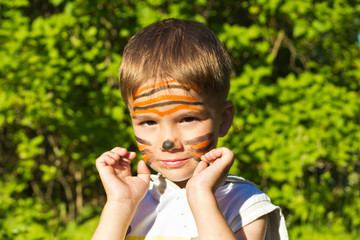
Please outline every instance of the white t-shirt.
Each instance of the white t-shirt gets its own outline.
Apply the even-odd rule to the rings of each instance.
[[[174,183],[166,179],[159,175],[152,175],[149,190],[144,198],[140,203],[130,225],[126,239],[129,240],[193,240],[198,239],[198,234],[195,221],[188,203],[186,195],[186,189],[181,189]],[[268,226],[266,239],[288,239],[284,218],[279,207],[272,204],[269,197],[264,193],[256,188],[254,184],[239,177],[230,175],[227,179],[227,183],[216,190],[215,195],[220,209],[233,232],[250,223],[262,216],[268,214]]]

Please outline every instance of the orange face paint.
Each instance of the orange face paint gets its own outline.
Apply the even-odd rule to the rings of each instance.
[[[202,103],[196,101],[196,98],[186,95],[180,95],[176,94],[172,95],[167,91],[171,88],[181,88],[189,93],[190,89],[186,86],[184,87],[174,80],[170,81],[161,82],[154,84],[150,85],[140,88],[135,94],[133,98],[133,116],[139,114],[151,113],[156,114],[162,117],[184,109],[184,110],[188,110],[199,111],[200,109],[196,107],[193,107],[193,105],[202,105]],[[169,106],[170,105],[177,105],[171,108],[164,111],[159,110],[158,108]],[[135,102],[135,100],[139,99],[147,96],[147,100]],[[157,96],[151,97],[156,93],[158,93]],[[162,91],[166,91],[163,95]]]
[[[197,160],[200,161],[200,157],[207,152],[213,147],[214,143],[214,133],[209,133],[192,139],[190,140],[184,141],[185,146],[186,145],[190,145],[190,150]]]
[[[168,100],[175,100],[182,101],[180,100],[195,102],[196,100],[195,98],[187,96],[179,95],[164,95],[154,98],[152,98],[148,100],[142,102],[134,103],[133,106],[134,108],[139,107],[140,107],[156,103],[161,101]]]
[[[190,147],[193,149],[196,150],[209,146],[208,145],[213,143],[213,139],[208,139],[210,140],[207,140],[203,142],[196,144]]]
[[[145,110],[136,110],[133,114],[133,116],[137,114],[152,113],[156,114],[162,117],[165,117],[163,116],[168,115],[183,109],[199,111],[200,109],[198,108],[186,105],[179,105],[166,111],[162,112],[157,109],[154,108]]]
[[[152,89],[166,85],[169,85],[167,84],[178,82],[175,80],[170,80],[168,81],[162,81],[155,84],[145,86],[141,88],[135,92],[134,97],[138,96],[140,94],[145,91],[149,89]]]
[[[145,155],[143,158],[144,161],[147,162],[149,161],[150,155]]]
[[[169,81],[164,81],[142,87],[138,90],[135,93],[131,100],[132,102],[132,116],[139,114],[155,114],[161,117],[169,115],[182,110],[201,111],[201,108],[195,107],[198,105],[203,105],[203,103],[198,101],[195,97],[189,95],[191,90],[198,92],[197,88],[192,87],[181,84],[175,80],[171,80]],[[214,142],[213,132],[184,142],[185,145],[190,145],[190,151],[195,159],[200,160],[200,157],[212,147]],[[151,143],[144,139],[136,137],[136,140],[141,154],[142,154],[144,161],[149,161],[150,163],[153,156],[151,148]],[[169,89],[180,89],[184,91],[175,91],[175,94],[170,94]]]
[[[152,152],[150,148],[151,144],[151,143],[141,138],[135,136],[137,143],[139,149],[142,156],[143,156],[143,160],[146,162],[148,161],[152,154]]]

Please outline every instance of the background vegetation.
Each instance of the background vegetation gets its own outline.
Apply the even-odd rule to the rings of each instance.
[[[252,180],[271,197],[274,203],[283,207],[291,239],[360,239],[360,44],[359,40],[360,18],[360,0],[245,0],[241,1],[225,0],[168,1],[162,0],[115,1],[105,0],[0,0],[0,239],[90,239],[106,198],[93,162],[103,152],[119,145],[135,150],[136,148],[125,107],[121,100],[117,85],[117,70],[123,49],[129,38],[141,28],[155,21],[170,17],[198,20],[209,26],[223,41],[233,58],[232,89],[230,95],[236,106],[237,113],[231,133],[220,142],[234,150],[237,157],[231,172]]]

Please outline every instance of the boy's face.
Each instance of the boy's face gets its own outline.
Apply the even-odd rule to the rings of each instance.
[[[138,146],[143,158],[151,168],[160,173],[165,177],[183,187],[192,175],[202,155],[215,147],[219,136],[224,136],[230,127],[233,115],[233,108],[232,104],[226,104],[224,108],[219,107],[219,103],[217,98],[206,94],[202,94],[196,89],[182,85],[174,80],[163,83],[159,83],[148,85],[142,85],[130,101],[129,108],[132,119],[133,127]]]

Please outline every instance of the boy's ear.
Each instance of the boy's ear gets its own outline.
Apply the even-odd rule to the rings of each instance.
[[[221,117],[222,119],[219,130],[219,137],[224,137],[228,132],[232,124],[233,119],[235,114],[235,108],[232,102],[232,101],[229,100],[225,102],[225,104],[224,109],[223,109]]]

